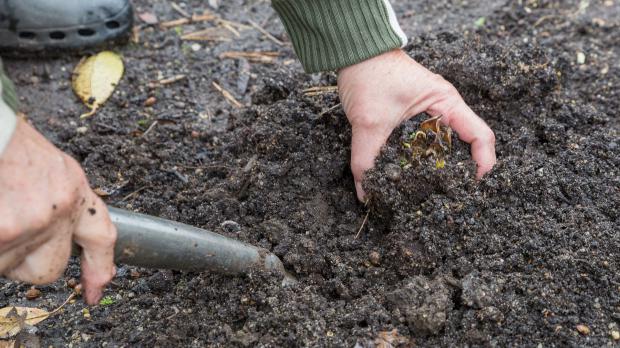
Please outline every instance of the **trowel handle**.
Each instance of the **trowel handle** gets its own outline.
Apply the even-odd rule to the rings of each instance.
[[[148,268],[182,270],[187,271],[208,271],[225,274],[242,274],[247,273],[253,269],[276,270],[285,276],[287,280],[295,281],[285,270],[279,258],[268,251],[209,231],[173,221],[116,208],[109,207],[110,216],[117,229],[118,234],[115,250],[115,262]]]

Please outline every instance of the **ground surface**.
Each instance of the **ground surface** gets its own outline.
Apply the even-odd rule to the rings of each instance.
[[[498,166],[476,185],[466,143],[456,142],[443,170],[437,171],[431,162],[406,166],[402,143],[421,118],[409,122],[395,133],[365,185],[372,199],[366,208],[355,200],[348,164],[350,132],[340,109],[319,115],[339,102],[334,92],[311,98],[302,95],[304,87],[334,84],[334,75],[304,76],[289,44],[280,47],[251,28],[230,42],[193,44],[179,40],[179,32],[142,26],[140,43],[118,48],[126,63],[126,74],[113,97],[95,117],[82,121],[77,116],[85,110],[70,90],[71,71],[80,58],[72,56],[48,60],[11,60],[5,65],[18,86],[24,110],[34,125],[58,146],[75,156],[84,166],[93,186],[110,192],[107,203],[207,228],[272,250],[301,281],[298,285],[282,289],[277,278],[262,273],[240,278],[215,275],[148,270],[122,266],[107,293],[113,303],[94,307],[85,316],[81,300],[67,306],[64,312],[38,325],[37,335],[45,346],[130,346],[375,346],[384,331],[398,330],[393,344],[424,346],[614,346],[610,333],[620,326],[620,163],[619,148],[620,59],[620,4],[617,0],[577,1],[393,1],[406,32],[413,38],[407,49],[414,58],[454,83],[474,110],[496,130]],[[80,274],[73,262],[63,280],[42,289],[42,296],[32,302],[24,298],[28,286],[4,281],[0,293],[0,307],[15,304],[53,309],[69,294],[65,281]],[[281,39],[288,42],[267,1],[223,1],[216,13],[231,21],[253,20]],[[282,53],[274,65],[217,59],[228,50],[276,50]],[[180,17],[166,1],[136,1],[137,12],[153,11],[162,21]],[[248,107],[236,110],[211,85],[215,80]],[[150,82],[179,74],[188,75],[183,81],[151,89]],[[187,11],[198,13],[207,8],[207,1],[186,2]],[[369,208],[369,218],[358,238],[354,238]],[[209,25],[203,23],[183,27],[186,33]],[[152,107],[143,106],[151,95],[158,100]],[[578,333],[577,325],[588,326],[588,335]]]

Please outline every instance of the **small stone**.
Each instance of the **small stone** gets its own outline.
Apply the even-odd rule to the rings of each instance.
[[[220,226],[224,229],[229,232],[238,232],[241,230],[241,226],[236,222],[231,220],[227,220],[223,222],[222,222]]]
[[[34,300],[41,296],[41,291],[33,286],[27,292],[26,290],[25,297],[29,300]]]
[[[154,97],[152,96],[148,98],[144,101],[144,106],[147,107],[153,106],[157,101],[158,100]]]
[[[615,341],[619,341],[620,339],[620,331],[614,330],[613,329],[610,333],[611,338]]]
[[[191,47],[192,51],[197,52],[195,51],[199,51],[202,47],[200,44],[196,43],[192,44]]]
[[[74,278],[70,278],[67,282],[67,287],[73,289],[78,285],[78,281]]]
[[[585,325],[581,324],[580,324],[576,326],[576,329],[580,334],[585,335],[589,335],[591,331],[589,327]]]
[[[579,65],[583,65],[585,63],[586,59],[586,55],[582,52],[578,52],[577,55],[577,62]]]
[[[381,255],[376,251],[371,251],[369,255],[369,260],[372,265],[377,266],[380,264]]]
[[[87,133],[88,129],[89,128],[85,126],[81,126],[81,127],[76,128],[76,133],[82,135],[86,133]]]
[[[392,181],[392,182],[396,182],[400,180],[402,174],[402,170],[400,166],[396,164],[387,164],[385,168],[385,173],[388,179]]]
[[[200,137],[200,132],[196,131],[197,130],[192,130],[191,133],[191,137],[195,139]]]
[[[140,277],[141,275],[137,270],[133,269],[130,272],[130,276],[132,279],[136,279]]]

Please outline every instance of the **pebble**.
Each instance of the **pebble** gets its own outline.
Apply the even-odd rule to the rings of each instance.
[[[222,222],[220,226],[229,232],[238,232],[241,230],[241,226],[236,222],[231,220],[225,220],[227,221]]]
[[[25,297],[29,300],[34,300],[41,296],[41,291],[33,286],[27,292],[26,290]]]
[[[68,287],[72,289],[76,287],[78,285],[78,281],[74,278],[70,278],[67,282],[67,287]]]
[[[76,133],[82,135],[86,133],[87,133],[88,129],[88,127],[84,126],[80,126],[82,127],[77,127],[76,129]]]
[[[144,106],[147,107],[153,106],[157,101],[158,100],[154,97],[152,96],[148,98],[144,101]]]
[[[130,276],[132,279],[136,279],[140,277],[141,275],[137,270],[133,269],[130,272]]]
[[[619,341],[620,339],[620,331],[614,330],[613,329],[610,333],[610,335],[614,341]]]
[[[388,179],[392,181],[392,182],[396,182],[400,180],[402,174],[402,170],[399,165],[395,164],[387,164],[385,168],[385,173]]]
[[[580,324],[576,326],[576,329],[580,334],[585,335],[589,335],[591,331],[589,327],[585,325],[581,324]]]
[[[369,255],[369,260],[372,265],[377,266],[380,264],[381,255],[376,251],[372,251]]]

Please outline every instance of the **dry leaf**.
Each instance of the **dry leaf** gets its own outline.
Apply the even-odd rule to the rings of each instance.
[[[16,341],[14,340],[0,340],[0,348],[14,348]]]
[[[38,308],[18,307],[11,306],[0,309],[0,338],[4,339],[12,337],[19,333],[24,325],[35,325],[49,317],[49,312]]]
[[[144,22],[147,24],[152,25],[156,24],[158,23],[158,19],[156,15],[154,13],[150,12],[141,12],[143,13],[138,13],[138,17]]]
[[[74,92],[92,110],[80,116],[82,118],[88,117],[94,114],[98,109],[111,95],[122,77],[124,70],[122,59],[118,54],[110,51],[104,51],[82,60],[76,67],[74,71],[72,84]]]

